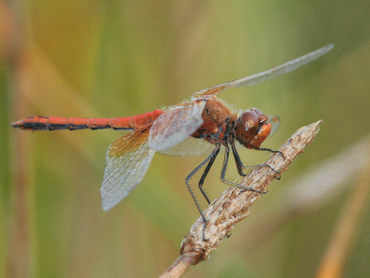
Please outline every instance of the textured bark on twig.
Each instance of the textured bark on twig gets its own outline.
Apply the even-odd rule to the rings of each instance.
[[[178,277],[185,272],[190,265],[194,265],[208,259],[209,255],[218,248],[227,235],[235,226],[239,222],[248,216],[252,205],[262,194],[234,187],[231,187],[223,192],[220,197],[213,201],[204,213],[205,216],[208,220],[205,231],[205,236],[208,241],[203,241],[203,221],[200,216],[191,228],[188,234],[183,240],[181,246],[181,255],[174,263],[161,277]],[[321,120],[308,126],[301,128],[290,137],[279,149],[284,155],[277,153],[271,156],[265,163],[271,166],[281,174],[288,170],[289,166],[298,155],[302,153],[304,148],[311,143],[319,131],[319,127],[322,121]],[[265,191],[271,182],[279,175],[268,167],[260,167],[255,169],[251,172],[242,180],[241,184],[261,191]]]

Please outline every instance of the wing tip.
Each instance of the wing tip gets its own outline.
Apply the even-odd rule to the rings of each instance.
[[[320,49],[318,50],[322,52],[321,56],[322,55],[323,55],[330,51],[334,48],[334,44],[333,43],[329,43],[331,44],[326,45]]]
[[[116,203],[112,203],[104,201],[104,200],[103,198],[102,204],[102,208],[104,211],[108,211],[114,207],[114,206],[118,204]]]
[[[101,189],[102,205],[102,209],[105,211],[107,211],[111,209],[119,203],[122,199],[116,200],[118,199],[112,198],[114,196],[109,196],[105,190]]]
[[[328,51],[334,48],[335,45],[332,43],[329,44],[324,47],[328,50]]]
[[[148,146],[152,149],[156,150],[157,151],[163,151],[168,149],[176,145],[177,144],[170,144],[166,141],[156,142],[153,140],[149,140],[148,142]]]

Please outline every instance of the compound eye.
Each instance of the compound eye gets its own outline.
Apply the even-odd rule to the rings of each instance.
[[[266,116],[262,113],[263,112],[258,109],[256,108],[251,108],[250,110],[255,112],[258,116]]]
[[[259,125],[259,115],[253,111],[245,111],[247,112],[243,112],[240,117],[240,121],[246,131],[247,131],[251,128],[260,126]]]

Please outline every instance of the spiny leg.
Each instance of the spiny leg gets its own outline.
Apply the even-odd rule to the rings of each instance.
[[[242,169],[245,168],[236,149],[234,141],[232,140],[230,143],[232,148],[233,154],[237,168],[238,172],[240,176],[246,176]]]
[[[276,154],[274,153],[278,153],[281,154],[284,158],[284,154],[280,151],[273,150],[268,148],[256,147],[252,148],[259,151],[266,151]],[[265,164],[263,164],[267,166],[278,174],[280,174],[280,172],[276,170],[272,167],[269,165]],[[280,180],[280,176],[279,176],[275,179]]]
[[[232,148],[233,154],[237,168],[238,172],[240,176],[246,176],[246,175],[243,171],[243,167],[245,170],[245,168],[236,149],[235,144],[233,138],[231,138],[230,143]],[[226,234],[227,238],[230,238],[231,234]],[[226,173],[226,166],[224,170]],[[227,151],[228,153],[228,149],[227,147]],[[265,192],[261,192],[264,193],[265,195]],[[224,178],[223,182],[225,180]],[[224,177],[225,173],[223,176]],[[228,154],[227,155],[228,157]],[[228,161],[228,158],[227,159]],[[227,165],[227,162],[226,163]]]
[[[273,153],[280,153],[284,158],[284,154],[280,151],[273,150],[268,148],[257,147],[253,147],[253,149],[261,151],[267,151]]]
[[[204,191],[203,188],[204,181],[217,156],[219,154],[220,148],[219,148],[213,152],[213,155],[210,160],[206,168],[203,173],[198,185],[200,190],[207,201],[209,205],[210,203],[210,201],[208,197]]]
[[[274,168],[267,164],[252,165],[248,166],[244,166],[240,158],[239,154],[236,149],[234,142],[233,141],[229,144],[231,144],[232,149],[236,164],[238,171],[241,176],[246,176],[246,174],[241,170],[243,169],[261,167],[268,167],[272,170],[278,174],[280,174],[280,172],[274,169]],[[272,151],[275,152],[280,152],[278,151]]]
[[[188,190],[191,195],[200,214],[202,218],[204,223],[203,226],[203,238],[204,242],[209,240],[205,238],[205,231],[207,220],[204,215],[201,209],[199,204],[196,199],[194,194],[189,185],[189,182],[196,172],[200,170],[207,162],[213,158],[213,161],[216,157],[220,150],[220,144],[217,144],[216,147],[210,155],[193,170],[186,178],[185,182]],[[203,194],[206,198],[208,202],[209,202],[208,198],[203,191],[204,190],[201,190]],[[205,179],[204,172],[202,178],[204,177]]]
[[[257,190],[251,187],[246,187],[242,185],[226,180],[225,177],[227,167],[229,156],[229,147],[230,146],[226,145],[225,146],[226,151],[225,152],[224,161],[220,177],[223,182],[236,187],[247,190],[263,194],[266,194],[266,192]],[[239,159],[240,161],[240,158]]]

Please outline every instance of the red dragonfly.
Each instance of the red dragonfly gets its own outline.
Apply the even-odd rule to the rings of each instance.
[[[67,118],[34,116],[11,124],[11,126],[25,130],[54,130],[67,129],[71,130],[82,129],[102,129],[111,128],[117,130],[133,130],[131,132],[111,143],[106,154],[106,167],[101,192],[103,210],[108,211],[123,199],[137,186],[144,176],[150,164],[155,152],[171,155],[189,156],[202,155],[207,155],[206,159],[195,168],[186,178],[186,185],[204,221],[204,226],[207,221],[189,185],[189,181],[195,173],[208,163],[199,182],[199,187],[206,200],[210,202],[202,187],[205,179],[222,146],[225,148],[225,157],[221,172],[221,180],[228,184],[260,193],[266,193],[225,180],[225,174],[231,148],[238,172],[241,176],[245,176],[243,169],[247,168],[242,163],[235,145],[235,140],[246,148],[274,153],[278,151],[260,147],[263,141],[275,130],[279,122],[278,118],[265,116],[259,109],[252,108],[242,112],[232,110],[226,103],[216,97],[218,93],[231,87],[253,85],[294,70],[312,61],[325,54],[333,48],[331,44],[272,69],[233,81],[221,84],[195,93],[189,101],[162,110],[158,109],[147,113],[130,117],[112,118]]]

